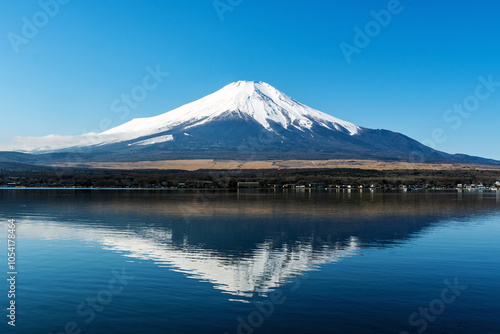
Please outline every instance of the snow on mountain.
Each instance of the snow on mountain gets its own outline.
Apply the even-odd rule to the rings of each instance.
[[[160,136],[152,138],[145,140],[140,141],[130,144],[128,144],[128,146],[139,145],[149,145],[161,143],[170,141],[174,140],[173,136],[171,135],[166,135],[164,136]]]
[[[128,145],[132,146],[137,145],[141,146],[162,143],[175,140],[172,136],[165,136],[160,134],[173,129],[190,130],[213,121],[236,115],[243,119],[253,119],[264,128],[271,132],[275,132],[274,127],[279,126],[285,129],[295,128],[301,131],[309,130],[315,124],[330,130],[336,130],[355,135],[362,129],[356,125],[339,119],[309,107],[293,99],[264,82],[244,81],[239,81],[230,84],[207,96],[160,115],[152,117],[134,119],[124,124],[100,133],[90,133],[74,136],[67,136],[51,135],[43,137],[16,137],[13,144],[2,147],[0,149],[42,153],[72,147],[100,146],[128,141],[142,137],[159,134],[159,138],[142,140]]]
[[[102,135],[123,135],[123,139],[130,139],[167,131],[185,124],[185,129],[189,129],[209,122],[217,118],[223,117],[227,113],[233,111],[238,112],[245,116],[251,117],[269,131],[274,130],[268,121],[272,121],[280,125],[285,129],[291,126],[301,130],[310,129],[314,121],[325,128],[338,130],[345,129],[352,135],[356,135],[361,128],[351,123],[339,119],[309,107],[293,99],[264,82],[240,81],[229,84],[216,92],[205,97],[158,116],[146,118],[134,119],[122,125],[106,131]]]

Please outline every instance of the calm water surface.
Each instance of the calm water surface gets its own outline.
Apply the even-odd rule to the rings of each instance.
[[[0,333],[327,333],[500,333],[500,192],[468,193],[445,192],[385,193],[365,191],[221,191],[215,192],[175,191],[49,190],[0,190],[0,238],[4,278],[7,274],[7,219],[17,220],[16,328],[7,325],[8,287],[5,278],[0,285],[3,314]]]

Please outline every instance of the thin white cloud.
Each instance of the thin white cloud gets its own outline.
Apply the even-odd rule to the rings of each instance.
[[[0,151],[16,151],[21,152],[25,151],[30,152],[45,151],[49,151],[72,147],[79,146],[91,146],[101,144],[104,142],[109,143],[119,140],[119,136],[115,135],[108,135],[93,133],[84,134],[75,136],[48,135],[43,137],[23,137],[19,136],[8,139],[5,143],[0,144]]]

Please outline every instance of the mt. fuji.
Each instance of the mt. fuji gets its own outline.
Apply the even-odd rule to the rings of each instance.
[[[274,132],[273,126],[284,128],[293,127],[302,131],[312,127],[314,122],[326,128],[330,129],[334,128],[340,131],[347,131],[351,134],[355,134],[361,129],[353,124],[341,120],[313,109],[287,96],[268,84],[260,82],[239,81],[228,85],[216,92],[201,99],[155,117],[136,119],[103,133],[107,135],[125,134],[146,135],[170,130],[177,127],[182,126],[186,129],[192,128],[220,119],[232,117],[256,121],[264,128],[269,131]]]
[[[26,140],[15,150],[55,157],[67,152],[81,152],[80,156],[89,161],[129,161],[191,159],[246,159],[250,157],[261,160],[272,159],[365,159],[428,162],[493,162],[489,160],[462,155],[451,155],[434,150],[404,135],[386,130],[375,130],[361,127],[304,105],[264,82],[239,81],[230,84],[210,95],[154,117],[134,119],[126,123],[98,134],[90,133],[78,136],[50,136]]]

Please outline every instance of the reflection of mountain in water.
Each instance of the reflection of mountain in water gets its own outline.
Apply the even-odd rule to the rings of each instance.
[[[311,244],[301,243],[294,245],[282,245],[278,248],[274,247],[273,241],[267,241],[260,244],[245,258],[228,257],[223,254],[194,247],[187,245],[182,248],[173,247],[170,243],[153,243],[147,240],[136,238],[131,244],[128,239],[108,238],[102,241],[109,249],[119,251],[127,251],[130,257],[153,260],[160,265],[172,266],[176,271],[186,273],[191,278],[210,281],[217,288],[229,294],[250,297],[255,294],[263,295],[294,277],[325,263],[338,261],[345,257],[354,255],[357,248],[356,240],[353,236],[348,245],[337,244],[333,246],[325,246],[322,251],[314,251]]]
[[[446,219],[465,216],[471,213],[486,212],[499,208],[495,195],[481,194],[472,195],[442,194],[336,194],[322,192],[267,194],[258,192],[240,193],[219,193],[206,195],[200,200],[199,193],[174,194],[150,193],[84,193],[74,192],[32,193],[0,192],[0,208],[7,213],[14,213],[22,223],[23,235],[46,238],[76,238],[100,243],[106,249],[122,253],[129,257],[153,261],[160,266],[167,266],[192,278],[211,282],[217,288],[240,299],[258,295],[264,296],[271,290],[306,272],[327,263],[339,261],[356,254],[363,247],[389,247],[416,236]]]
[[[340,242],[331,243],[327,240],[298,241],[293,244],[278,244],[273,240],[266,240],[256,245],[254,249],[248,250],[244,257],[238,255],[199,247],[194,245],[190,245],[188,236],[183,244],[172,243],[172,231],[165,229],[159,229],[147,228],[139,234],[131,231],[125,232],[107,228],[99,228],[77,224],[52,223],[48,224],[38,221],[25,221],[23,225],[23,235],[27,237],[34,237],[52,239],[76,238],[99,243],[106,249],[124,254],[128,257],[144,260],[153,260],[157,265],[168,267],[175,271],[186,273],[187,277],[207,281],[213,284],[215,288],[234,296],[251,297],[255,294],[264,296],[271,290],[302,274],[306,271],[312,270],[325,263],[335,262],[355,254],[358,247],[356,238],[352,237],[344,243]]]

